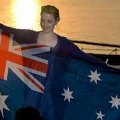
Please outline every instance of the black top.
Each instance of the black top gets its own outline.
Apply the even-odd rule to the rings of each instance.
[[[40,32],[32,31],[34,30],[22,29],[18,29],[9,27],[2,24],[0,24],[0,28],[4,34],[8,35],[13,34],[13,36],[14,34],[13,39],[20,44],[24,44],[25,42],[25,44],[30,43],[36,43],[37,42],[38,34]]]

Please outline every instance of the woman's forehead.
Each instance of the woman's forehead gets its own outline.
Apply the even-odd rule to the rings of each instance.
[[[41,14],[41,18],[44,19],[54,19],[55,21],[54,15],[49,13],[44,12]]]
[[[46,17],[54,17],[54,15],[50,13],[43,12],[41,15],[41,16]]]

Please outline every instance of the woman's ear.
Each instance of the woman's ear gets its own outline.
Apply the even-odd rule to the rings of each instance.
[[[56,21],[56,26],[58,24],[59,20],[59,18],[57,18]]]

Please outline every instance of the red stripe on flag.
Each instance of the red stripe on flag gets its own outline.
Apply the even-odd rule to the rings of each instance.
[[[44,92],[44,90],[41,86],[37,84],[37,82],[30,77],[25,71],[19,68],[18,69],[31,81],[40,91]]]

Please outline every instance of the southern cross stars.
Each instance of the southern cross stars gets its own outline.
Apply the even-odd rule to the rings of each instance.
[[[2,116],[3,117],[4,117],[3,113],[3,109],[5,109],[9,111],[9,109],[5,103],[6,98],[7,100],[8,95],[1,95],[1,91],[0,93],[0,109]]]
[[[105,115],[104,116],[100,110],[100,112],[95,114],[97,114],[97,119],[103,120],[103,118]]]
[[[108,102],[112,104],[111,108],[112,106],[112,108],[115,107],[118,109],[118,107],[120,104],[120,100],[117,96],[117,94],[115,98],[111,96],[112,100]]]
[[[112,108],[115,107],[118,109],[118,107],[120,104],[120,100],[116,94],[116,97],[112,97],[111,95],[112,100],[108,102],[112,104],[111,108],[112,106]],[[97,119],[103,120],[103,117],[106,115],[102,114],[101,110],[100,112],[95,114],[97,114]]]
[[[70,102],[70,99],[74,99],[72,95],[73,91],[70,91],[69,88],[69,86],[67,90],[66,89],[62,89],[64,90],[64,93],[60,94],[63,95],[65,97],[64,100],[64,101],[67,100]]]
[[[94,71],[96,72],[90,71],[91,73],[92,74],[87,76],[91,78],[90,82],[94,81],[97,85],[97,81],[101,81],[100,76],[102,74],[98,74],[97,71],[98,70]]]

